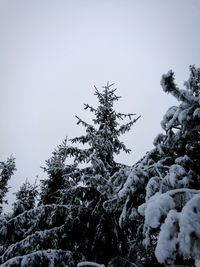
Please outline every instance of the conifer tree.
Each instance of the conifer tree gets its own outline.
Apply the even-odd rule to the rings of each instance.
[[[120,97],[115,94],[116,89],[110,89],[114,85],[108,83],[104,88],[103,92],[99,92],[95,86],[95,95],[97,96],[99,103],[99,107],[95,108],[85,103],[85,109],[89,109],[93,113],[95,117],[93,120],[94,126],[84,122],[81,118],[77,117],[78,121],[77,124],[82,124],[86,129],[86,135],[78,137],[71,139],[71,143],[76,143],[89,144],[89,148],[82,151],[75,160],[82,162],[91,162],[93,169],[93,173],[102,174],[106,174],[107,172],[112,175],[115,171],[116,165],[117,165],[114,159],[114,154],[119,154],[121,150],[129,154],[130,149],[126,148],[123,142],[120,141],[120,136],[130,130],[132,126],[139,118],[139,117],[133,119],[135,114],[129,114],[117,113],[113,108],[114,101],[118,101]],[[119,120],[122,120],[128,117],[130,121],[128,123],[121,125],[119,124]]]
[[[79,170],[76,168],[77,164],[76,163],[70,164],[66,164],[68,157],[73,156],[77,148],[70,147],[67,143],[67,138],[53,151],[51,159],[50,157],[46,162],[46,166],[42,168],[48,174],[48,179],[42,181],[41,193],[41,197],[40,204],[50,204],[55,203],[59,204],[63,203],[62,199],[63,191],[65,191],[71,187],[72,183],[76,184],[74,180],[76,176],[75,174],[76,170],[79,174]]]
[[[2,205],[5,201],[6,203],[5,196],[8,191],[8,182],[11,177],[16,169],[15,166],[15,160],[12,156],[8,158],[6,162],[0,162],[0,214],[2,211]]]
[[[12,258],[17,256],[19,260],[17,264],[23,266],[22,262],[27,262],[32,258],[33,262],[40,257],[44,260],[50,261],[49,250],[53,251],[57,253],[54,260],[63,259],[66,265],[66,259],[70,259],[67,263],[71,266],[77,266],[74,264],[83,259],[108,264],[112,265],[113,260],[127,263],[123,258],[127,252],[127,241],[126,234],[118,223],[118,219],[119,213],[117,209],[109,209],[105,206],[113,195],[113,181],[117,179],[119,184],[126,174],[125,168],[130,168],[116,162],[114,156],[122,151],[129,154],[130,150],[120,141],[120,136],[130,130],[133,124],[137,121],[139,117],[134,118],[134,114],[129,114],[117,113],[113,107],[114,102],[120,98],[114,94],[116,89],[111,89],[112,85],[107,84],[100,93],[96,87],[95,92],[99,102],[99,106],[95,108],[87,104],[84,107],[94,114],[93,125],[85,122],[77,116],[78,122],[76,123],[85,126],[86,131],[85,135],[64,141],[53,153],[51,158],[47,160],[44,169],[48,176],[47,180],[42,180],[41,197],[39,206],[29,210],[27,210],[4,223],[4,230],[1,234],[6,241],[2,253],[1,262],[7,264],[12,264]],[[67,164],[68,157],[73,157],[74,160],[72,164]],[[120,121],[126,119],[130,120],[126,123],[120,126]],[[84,148],[79,147],[78,144],[88,145]],[[83,162],[87,165],[84,167],[80,166]],[[63,266],[60,262],[57,266]]]
[[[148,255],[148,265],[158,262],[165,265],[180,264],[194,264],[195,260],[198,267],[200,257],[199,250],[200,239],[199,238],[199,225],[198,221],[199,215],[199,211],[197,208],[199,202],[200,188],[199,156],[200,141],[200,69],[190,66],[190,78],[185,83],[185,89],[179,89],[174,80],[174,73],[170,71],[162,77],[161,84],[164,91],[173,95],[181,104],[169,108],[161,123],[164,133],[158,135],[154,142],[155,148],[146,155],[137,165],[143,168],[144,174],[140,176],[145,181],[146,189],[145,203],[139,206],[138,211],[144,218],[143,232],[144,234],[144,243],[146,247]],[[125,183],[122,192],[127,192],[130,199],[130,191],[125,184],[138,188],[134,183],[134,178],[137,172],[134,166],[131,180]],[[130,217],[130,210],[125,216]],[[144,167],[143,162],[146,162]],[[131,191],[138,191],[135,189]]]
[[[69,146],[66,140],[55,150],[51,159],[46,162],[47,166],[45,169],[50,178],[43,182],[42,193],[42,199],[43,203],[54,203],[80,205],[81,215],[86,221],[80,221],[82,225],[87,224],[90,226],[83,235],[82,239],[86,240],[88,244],[88,257],[94,256],[100,252],[97,246],[101,246],[102,254],[105,247],[104,256],[105,257],[113,252],[107,250],[106,245],[101,240],[106,239],[108,247],[110,242],[114,242],[112,246],[116,246],[115,250],[117,255],[121,240],[111,240],[116,238],[114,232],[121,232],[120,236],[126,239],[118,224],[118,214],[115,216],[104,209],[104,203],[109,200],[110,194],[112,195],[113,187],[112,179],[118,176],[117,174],[122,169],[123,165],[115,162],[114,155],[119,154],[121,150],[127,153],[131,152],[120,140],[120,136],[130,130],[132,126],[140,117],[133,118],[135,114],[129,114],[117,113],[113,107],[114,102],[120,99],[115,93],[116,89],[110,89],[114,84],[103,87],[103,92],[99,92],[95,86],[95,93],[99,102],[99,106],[95,108],[85,103],[85,109],[90,111],[94,114],[93,125],[86,122],[77,116],[78,121],[77,124],[83,125],[86,129],[86,134],[69,140],[73,144]],[[67,157],[74,157],[74,163],[71,165],[66,165]],[[84,149],[72,146],[79,143],[83,145],[89,145]],[[105,229],[106,225],[113,225],[114,228],[109,230],[107,235]],[[121,125],[118,120],[129,119],[128,123]],[[79,169],[79,163],[87,163],[87,167]],[[88,216],[84,216],[92,211],[93,218],[89,217],[91,222],[88,222]],[[87,241],[88,236],[89,237],[94,239]],[[103,256],[97,256],[97,260]],[[77,231],[78,226],[74,227]],[[110,219],[111,216],[115,219]]]
[[[89,109],[94,115],[94,126],[86,122],[77,116],[78,121],[77,124],[83,125],[86,129],[86,134],[69,140],[72,144],[70,145],[67,144],[67,139],[53,152],[53,156],[46,162],[46,166],[44,169],[50,178],[42,182],[42,189],[41,200],[43,204],[56,203],[55,201],[61,201],[61,195],[64,196],[63,188],[69,189],[69,185],[72,184],[75,186],[81,182],[91,190],[95,187],[97,191],[104,191],[106,185],[107,188],[110,182],[109,178],[114,177],[122,165],[114,161],[114,156],[122,151],[129,154],[130,150],[120,140],[120,136],[130,130],[132,126],[140,117],[133,118],[135,114],[129,114],[117,113],[113,108],[114,102],[119,100],[119,97],[115,93],[116,89],[110,89],[113,85],[108,83],[107,86],[103,87],[103,92],[99,92],[95,86],[95,95],[98,97],[99,105],[96,109],[88,104],[85,104],[85,109]],[[70,165],[66,164],[68,157],[74,157],[74,162]],[[128,123],[120,125],[119,121],[126,118],[130,119]],[[73,144],[88,145],[88,147],[83,149],[78,147],[73,146]],[[88,167],[84,168],[79,168],[79,164],[83,163],[86,163]],[[110,183],[110,189],[112,190],[112,187]]]
[[[163,264],[194,264],[195,260],[198,267],[200,257],[199,252],[199,247],[200,241],[198,237],[198,224],[194,223],[199,215],[197,209],[200,191],[199,153],[200,145],[200,108],[199,104],[200,88],[200,69],[190,65],[190,77],[185,83],[185,89],[179,89],[174,81],[174,73],[170,71],[162,77],[161,84],[164,91],[171,94],[179,101],[180,105],[171,107],[164,116],[161,125],[164,131],[155,138],[154,143],[155,147],[144,156],[139,162],[135,164],[128,171],[129,174],[117,190],[117,194],[113,201],[121,212],[119,223],[125,228],[129,229],[131,243],[130,250],[129,261],[133,259],[137,266],[149,266],[158,264],[158,261]],[[137,227],[131,230],[133,224]],[[188,222],[192,226],[187,228]],[[185,237],[188,241],[188,243],[184,241]],[[147,247],[145,251],[142,247]]]
[[[26,178],[26,180],[20,188],[18,192],[16,194],[15,192],[16,198],[16,200],[13,205],[13,215],[14,217],[25,211],[27,211],[34,208],[36,203],[36,200],[38,193],[36,182],[32,185]]]

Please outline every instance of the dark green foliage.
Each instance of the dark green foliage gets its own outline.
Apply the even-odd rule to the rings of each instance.
[[[43,266],[76,266],[78,262],[82,260],[93,261],[104,264],[109,267],[131,267],[161,266],[171,264],[199,264],[200,230],[199,224],[200,182],[200,173],[199,168],[200,154],[200,70],[191,65],[189,79],[185,84],[186,89],[180,90],[174,82],[174,75],[172,71],[162,77],[161,85],[164,91],[173,95],[181,104],[170,108],[165,115],[161,123],[164,133],[158,135],[154,141],[154,148],[139,161],[131,167],[115,162],[115,155],[123,151],[128,154],[130,150],[120,141],[120,136],[129,131],[138,118],[134,119],[134,114],[124,114],[115,112],[113,104],[121,98],[115,95],[115,89],[111,89],[112,85],[107,84],[100,93],[95,86],[95,94],[98,98],[99,104],[97,109],[85,103],[85,109],[94,114],[93,124],[89,124],[78,117],[77,125],[82,125],[86,131],[85,135],[66,140],[52,153],[52,157],[46,161],[45,171],[49,178],[42,181],[40,199],[38,207],[34,207],[33,197],[23,206],[23,199],[29,199],[30,186],[26,184],[21,189],[17,197],[22,207],[12,218],[0,217],[0,237],[3,241],[0,251],[2,266],[12,266],[14,258],[16,266],[35,266],[39,263]],[[122,125],[119,122],[128,118],[128,122]],[[73,160],[72,164],[67,163],[69,158]]]
[[[69,267],[74,267],[76,262],[80,259],[78,257],[76,260],[76,255],[72,253],[67,251],[58,250],[54,250],[50,249],[52,250],[43,250],[31,253],[24,256],[19,256],[14,259],[11,259],[7,261],[3,264],[0,266],[5,267],[18,267],[16,266],[25,267],[46,267],[50,266]]]
[[[115,162],[114,155],[119,154],[121,150],[128,154],[130,151],[120,140],[120,136],[131,129],[132,125],[136,122],[139,117],[133,118],[134,114],[128,114],[116,113],[113,107],[114,102],[118,101],[119,97],[115,95],[115,89],[111,89],[112,84],[107,84],[100,93],[95,86],[95,94],[99,100],[99,105],[96,109],[86,104],[84,107],[94,114],[93,125],[87,123],[78,117],[78,123],[85,127],[86,131],[85,135],[68,140],[72,145],[68,145],[67,139],[52,153],[52,157],[47,161],[44,170],[47,174],[48,178],[42,182],[39,207],[30,209],[23,204],[23,198],[28,199],[30,186],[27,182],[17,194],[17,198],[21,205],[15,204],[14,218],[4,221],[4,231],[1,236],[6,240],[3,247],[1,261],[4,262],[14,257],[19,257],[18,267],[22,256],[27,255],[27,259],[33,258],[33,262],[38,256],[37,251],[46,251],[49,249],[70,251],[79,255],[79,260],[84,257],[89,260],[107,264],[114,257],[121,257],[128,253],[128,240],[125,231],[120,227],[118,222],[120,213],[115,209],[108,210],[104,204],[110,201],[113,196],[114,189],[112,181],[118,179],[124,179],[123,170],[126,166]],[[128,118],[127,124],[120,125],[119,121]],[[69,157],[73,158],[73,164],[66,164]],[[84,149],[74,145],[78,144],[87,145]],[[63,266],[60,262],[55,266]],[[83,168],[81,164],[87,164]],[[30,201],[26,201],[27,206]],[[44,265],[49,265],[46,261]]]
[[[38,193],[37,187],[36,184],[32,185],[26,180],[24,184],[22,185],[17,193],[15,193],[16,197],[16,200],[14,204],[13,205],[13,215],[14,217],[25,211],[32,209],[35,207],[36,200]]]
[[[0,214],[2,210],[2,204],[7,201],[4,200],[5,196],[8,191],[8,182],[11,177],[16,169],[15,166],[15,159],[11,156],[12,157],[8,158],[6,162],[0,162]]]
[[[185,89],[179,89],[174,81],[174,74],[171,70],[165,75],[163,75],[161,83],[164,91],[173,95],[181,104],[169,108],[162,121],[161,125],[165,132],[164,134],[159,134],[154,142],[155,147],[152,151],[150,161],[146,166],[148,170],[148,182],[146,188],[146,203],[140,207],[141,214],[145,217],[144,227],[145,243],[153,258],[153,254],[156,253],[157,260],[161,263],[180,264],[187,264],[186,259],[194,264],[194,260],[199,258],[199,253],[189,251],[188,247],[191,241],[190,230],[180,226],[193,215],[188,213],[190,203],[196,203],[195,195],[200,193],[200,170],[199,168],[200,156],[200,70],[191,65],[189,79],[185,83]],[[165,247],[170,247],[170,243],[176,242],[177,246],[169,252],[165,252]],[[155,213],[154,220],[147,214],[150,210]],[[192,251],[196,251],[195,250],[198,245],[193,245]],[[165,235],[165,246],[161,246]],[[165,207],[169,206],[169,200],[171,206],[164,212]],[[161,214],[154,211],[161,209]],[[159,220],[155,225],[155,218]],[[177,229],[172,231],[170,235],[170,229]],[[184,244],[184,238],[188,240]],[[175,223],[170,225],[171,220]]]
[[[69,141],[73,144],[80,143],[83,145],[87,144],[89,146],[84,149],[67,145],[66,139],[54,152],[52,158],[47,161],[47,165],[44,169],[50,177],[46,181],[42,181],[42,186],[41,203],[47,204],[52,203],[71,205],[74,210],[79,212],[76,216],[75,222],[69,226],[71,233],[70,240],[72,244],[70,248],[73,251],[78,251],[83,253],[87,259],[107,263],[112,257],[120,254],[124,254],[127,249],[127,239],[125,233],[118,225],[119,213],[117,210],[110,212],[104,208],[104,204],[112,195],[113,187],[111,180],[118,176],[119,171],[126,166],[114,162],[114,155],[119,153],[122,150],[127,153],[131,151],[119,140],[119,136],[130,130],[132,125],[136,122],[139,117],[132,119],[135,114],[128,114],[116,113],[113,108],[113,103],[120,98],[114,94],[116,89],[112,90],[111,85],[107,84],[101,94],[95,87],[97,97],[99,101],[99,106],[94,108],[86,104],[84,109],[88,109],[94,114],[95,118],[93,119],[94,125],[88,124],[78,117],[78,124],[83,125],[86,129],[86,135],[74,138]],[[73,157],[75,162],[71,165],[67,165],[67,157]],[[126,118],[130,121],[123,125],[119,124],[118,120],[122,120]],[[82,168],[78,167],[81,163],[86,163],[88,167]]]

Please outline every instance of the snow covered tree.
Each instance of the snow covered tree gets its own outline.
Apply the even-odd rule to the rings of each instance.
[[[145,244],[147,248],[151,247],[155,253],[157,260],[164,265],[194,263],[198,266],[200,258],[200,248],[199,221],[198,223],[199,214],[200,178],[199,164],[200,158],[200,69],[190,66],[190,76],[188,80],[185,84],[186,89],[179,89],[174,82],[174,75],[171,70],[165,75],[163,75],[161,83],[164,91],[171,94],[180,102],[180,106],[174,106],[169,109],[165,115],[161,124],[166,134],[159,134],[154,143],[156,148],[151,152],[152,157],[149,166],[146,166],[149,170],[148,182],[146,188],[146,202],[139,207],[139,211],[145,218],[144,224]]]
[[[8,191],[8,182],[11,177],[16,169],[15,166],[15,160],[12,156],[8,158],[6,162],[0,162],[0,214],[2,211],[2,204],[7,201],[5,201],[5,196]]]
[[[116,184],[125,179],[126,171],[129,167],[115,161],[114,156],[122,151],[129,153],[130,151],[120,140],[120,136],[130,130],[132,126],[140,117],[134,118],[134,114],[129,114],[117,113],[114,109],[112,104],[120,98],[114,94],[116,89],[110,89],[114,85],[108,83],[100,93],[95,86],[95,93],[99,102],[99,106],[95,108],[87,104],[84,107],[94,114],[93,125],[85,122],[77,116],[78,124],[83,125],[86,129],[86,134],[82,136],[74,138],[68,141],[66,140],[52,153],[52,157],[47,161],[44,170],[47,174],[48,178],[42,181],[41,194],[41,198],[38,207],[25,211],[17,216],[2,222],[4,231],[0,232],[5,241],[1,256],[1,261],[6,267],[16,259],[16,266],[26,266],[32,259],[33,265],[42,257],[42,260],[49,262],[49,257],[58,262],[56,266],[63,266],[60,262],[62,258],[64,263],[74,267],[81,260],[88,260],[107,264],[110,260],[110,266],[114,266],[112,262],[123,261],[123,266],[126,262],[123,258],[127,252],[127,241],[126,232],[119,226],[118,221],[120,215],[117,209],[109,209],[107,204],[113,196],[113,180]],[[65,259],[69,256],[64,255],[63,250],[71,257],[68,263]],[[73,157],[73,164],[68,164],[67,159]],[[120,121],[128,119],[127,123],[121,125]],[[84,149],[77,145],[81,144]],[[81,165],[86,163],[85,168]],[[54,256],[56,257],[51,256],[51,250]]]
[[[186,90],[179,89],[174,82],[174,75],[172,71],[162,77],[161,84],[165,92],[172,94],[180,103],[179,107],[174,106],[170,108],[165,115],[161,124],[165,133],[159,134],[154,141],[155,148],[150,151],[138,162],[126,170],[127,175],[123,175],[124,179],[117,183],[117,179],[113,184],[115,191],[112,201],[110,200],[107,205],[114,203],[121,212],[119,222],[123,229],[128,229],[130,244],[130,255],[129,260],[133,259],[138,266],[155,265],[158,259],[159,263],[170,264],[181,264],[195,262],[199,265],[198,243],[198,238],[197,224],[190,228],[190,236],[185,234],[186,228],[186,224],[183,219],[189,220],[188,214],[192,215],[192,208],[189,214],[189,208],[191,204],[195,203],[193,218],[195,221],[198,216],[197,204],[200,185],[199,159],[200,137],[200,109],[199,105],[200,101],[199,97],[200,85],[200,69],[190,66],[190,78],[185,84]],[[184,237],[189,240],[190,248],[189,252],[183,250]],[[142,236],[146,237],[143,242],[147,250],[145,252],[141,245]],[[192,252],[193,244],[195,247],[195,253]],[[131,230],[133,223],[135,227]],[[185,228],[180,227],[185,224]]]
[[[107,84],[104,88],[103,92],[101,94],[95,86],[95,93],[99,101],[99,106],[95,108],[85,103],[85,109],[89,109],[95,116],[93,120],[94,125],[88,124],[78,117],[78,121],[77,124],[83,125],[86,129],[86,135],[74,138],[69,140],[73,145],[67,145],[67,139],[53,152],[53,156],[46,162],[46,167],[43,169],[47,172],[49,179],[42,181],[42,189],[41,200],[43,204],[56,203],[56,199],[60,202],[61,192],[63,189],[70,188],[69,184],[77,185],[81,182],[88,187],[98,187],[97,191],[101,191],[101,185],[105,190],[105,186],[110,188],[112,191],[113,180],[118,181],[119,184],[119,176],[122,180],[125,173],[120,169],[126,166],[115,162],[114,157],[115,154],[119,154],[121,150],[129,154],[130,151],[119,138],[123,134],[130,130],[132,126],[139,118],[131,118],[136,114],[129,114],[117,113],[113,108],[113,104],[121,97],[115,96],[115,89],[111,89],[112,85]],[[79,143],[83,145],[88,145],[88,148],[84,148],[84,149],[72,146],[76,143]],[[68,157],[74,157],[74,163],[70,165],[66,165]],[[130,119],[128,123],[120,125],[119,121],[126,118]],[[79,168],[79,163],[87,163],[87,168]],[[123,172],[123,174],[118,175],[119,170]]]
[[[138,206],[142,204],[145,200],[145,188],[148,181],[148,174],[149,176],[148,167],[149,161],[150,163],[151,153],[147,153],[147,155],[131,167],[126,167],[121,169],[115,176],[111,177],[110,181],[113,187],[113,193],[111,197],[104,203],[104,208],[112,213],[117,211],[118,217],[118,224],[125,234],[127,240],[128,246],[127,251],[125,255],[126,260],[124,260],[118,263],[113,261],[112,267],[117,266],[129,266],[133,265],[142,266],[148,266],[148,261],[151,256],[145,250],[142,241],[143,236],[142,233],[142,227],[144,219],[137,210]],[[122,264],[127,263],[124,265]]]
[[[13,204],[13,215],[14,217],[25,211],[35,208],[36,200],[38,193],[36,182],[32,185],[26,178],[26,180],[17,193],[15,193],[16,197],[16,201]]]
[[[1,160],[0,165],[0,236],[4,236],[4,235],[6,232],[6,220],[5,216],[1,214],[2,212],[2,205],[7,202],[5,199],[6,194],[8,191],[8,182],[11,177],[16,169],[15,164],[15,160],[12,156],[8,158],[7,161],[3,162]],[[3,238],[0,238],[0,254],[2,250],[3,250],[4,240]]]
[[[77,185],[77,177],[80,176],[80,171],[77,167],[77,163],[69,164],[66,163],[68,157],[72,157],[79,149],[71,146],[68,146],[67,141],[67,137],[53,152],[51,158],[46,161],[46,166],[42,168],[48,174],[48,179],[42,181],[41,194],[41,198],[40,203],[45,204],[49,204],[56,203],[60,204],[64,202],[61,199],[68,189],[72,189],[73,185]]]
[[[147,266],[182,264],[189,264],[200,267],[200,227],[199,223],[200,215],[200,173],[199,169],[200,155],[200,69],[190,66],[190,78],[185,84],[186,89],[179,89],[174,81],[174,75],[172,71],[162,77],[161,85],[164,91],[171,94],[181,103],[177,106],[171,107],[164,116],[161,123],[164,133],[158,135],[154,141],[154,148],[139,161],[131,167],[116,162],[114,156],[121,151],[129,153],[129,149],[120,141],[120,136],[129,130],[139,117],[133,118],[134,114],[124,114],[115,112],[113,105],[119,98],[108,83],[100,93],[95,87],[95,93],[100,105],[96,108],[86,104],[85,108],[94,114],[93,124],[87,123],[77,116],[78,123],[84,126],[87,134],[63,142],[53,153],[51,158],[47,160],[44,169],[49,178],[42,181],[41,198],[38,207],[30,208],[24,208],[23,212],[12,218],[0,217],[0,237],[3,241],[0,252],[0,258],[1,266],[37,266],[38,262],[43,266],[76,266],[79,261],[96,261],[110,267],[127,267],[133,265],[140,267]],[[128,123],[121,125],[118,121],[129,118]],[[72,165],[67,162],[69,157],[73,158]],[[77,145],[81,144],[84,149]]]
[[[95,108],[85,103],[85,109],[89,109],[96,116],[93,120],[94,126],[87,123],[78,117],[77,116],[78,120],[77,124],[82,124],[86,129],[86,135],[71,139],[71,143],[77,143],[88,144],[89,148],[82,151],[76,156],[75,161],[82,162],[91,162],[93,168],[93,172],[99,174],[105,174],[109,171],[109,174],[114,174],[117,163],[114,160],[114,154],[119,154],[121,150],[129,154],[130,150],[131,149],[127,149],[123,142],[122,143],[119,139],[120,136],[130,130],[132,126],[139,118],[131,119],[136,114],[128,114],[118,113],[113,109],[113,105],[120,97],[115,94],[116,89],[110,89],[114,85],[108,83],[107,86],[103,87],[104,89],[102,93],[98,91],[95,86],[95,94],[97,97],[99,102],[99,106],[95,109]],[[122,120],[128,117],[130,121],[128,123],[121,125],[119,124],[118,120]]]
[[[103,88],[103,92],[99,92],[95,86],[95,93],[99,102],[99,106],[95,108],[85,103],[85,109],[89,109],[94,115],[94,125],[89,124],[77,117],[78,121],[77,124],[83,125],[86,129],[86,135],[85,135],[68,140],[73,144],[69,146],[66,141],[54,151],[52,158],[46,162],[48,166],[44,168],[50,178],[43,182],[42,193],[42,202],[45,204],[54,203],[79,205],[80,214],[88,214],[88,216],[81,216],[80,225],[90,225],[85,230],[82,240],[84,246],[88,242],[87,249],[85,249],[86,256],[96,260],[105,258],[108,254],[108,259],[113,252],[107,248],[111,242],[116,255],[122,241],[115,239],[124,235],[118,224],[117,214],[111,214],[108,210],[104,209],[104,204],[112,194],[113,188],[112,180],[117,178],[118,174],[124,166],[114,161],[114,155],[119,154],[121,150],[127,153],[131,152],[119,139],[121,135],[130,130],[132,126],[140,117],[133,118],[134,114],[128,114],[118,113],[113,109],[113,105],[120,97],[115,95],[116,89],[110,89],[114,84],[108,85]],[[74,157],[74,162],[71,166],[66,164],[68,157]],[[84,149],[72,146],[77,143],[84,145],[89,145]],[[119,121],[126,118],[130,119],[128,123],[120,125]],[[88,167],[82,168],[78,168],[81,163],[86,163]],[[106,232],[105,227],[110,224],[113,228]],[[120,235],[117,237],[114,232],[116,232]],[[97,247],[101,247],[101,253]],[[79,229],[77,225],[75,229]],[[95,254],[103,254],[98,256]],[[90,240],[87,240],[89,236]]]

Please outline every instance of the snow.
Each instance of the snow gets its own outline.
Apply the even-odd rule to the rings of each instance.
[[[164,178],[162,179],[160,187],[160,191],[163,193],[168,191],[171,190],[188,187],[188,186],[190,182],[190,174],[186,173],[185,168],[182,166],[178,164],[175,164],[171,165],[168,172]]]
[[[191,107],[187,108],[186,108],[180,111],[178,115],[178,120],[180,124],[185,124],[190,118]]]
[[[145,211],[144,209],[145,219],[145,225],[148,227],[155,228],[159,227],[159,226],[161,222],[161,218],[162,216],[166,216],[169,211],[175,207],[175,204],[172,197],[168,194],[162,194],[158,192],[147,201]],[[143,210],[140,208],[139,207],[138,212],[140,212]]]
[[[163,117],[162,122],[161,120],[161,125],[164,130],[169,128],[170,120],[171,122],[171,123],[175,121],[175,118],[176,120],[178,115],[177,112],[178,108],[175,106],[173,106],[169,108],[166,113]],[[176,117],[173,116],[176,114]]]
[[[173,263],[177,256],[177,254],[183,255],[184,258],[188,258],[193,257],[196,261],[196,266],[199,266],[200,254],[200,193],[190,199],[183,208],[180,213],[174,210],[170,210],[164,223],[161,227],[161,230],[159,234],[156,248],[155,253],[157,260],[161,263],[173,264]]]
[[[40,266],[56,267],[55,266],[65,267],[69,266],[68,264],[70,261],[73,262],[72,257],[72,253],[68,251],[58,250],[48,249],[50,250],[39,250],[35,252],[22,256],[13,257],[13,258],[9,260],[2,264],[1,263],[1,267],[19,266],[22,267],[38,266],[38,263],[40,263]]]
[[[78,263],[77,267],[82,267],[86,266],[87,267],[87,266],[98,267],[105,267],[105,265],[104,264],[100,264],[93,262],[87,261],[82,262]]]
[[[39,249],[43,249],[46,241],[51,242],[52,246],[51,248],[58,248],[57,242],[62,239],[63,231],[63,225],[65,222],[67,216],[70,216],[69,211],[69,205],[57,205],[53,204],[51,205],[42,205],[38,207],[31,210],[25,212],[3,223],[4,228],[4,235],[7,231],[7,236],[6,236],[8,244],[11,243],[12,245],[8,246],[3,255],[2,258],[5,261],[12,257],[23,255],[25,250],[27,254]],[[42,223],[44,228],[46,227],[51,228],[41,231],[40,227]],[[37,245],[35,248],[35,243]]]
[[[146,175],[145,171],[139,166],[136,165],[136,166],[131,167],[128,171],[128,168],[126,174],[127,178],[126,181],[121,189],[118,193],[118,197],[121,198],[123,198],[127,196],[130,191],[133,192],[134,192],[138,185],[138,184],[142,183],[143,180]]]
[[[2,216],[0,214],[0,237],[2,238],[6,236],[7,234],[7,230],[6,223],[7,223],[6,219]]]
[[[154,146],[155,146],[161,143],[161,141],[162,143],[165,137],[165,135],[160,133],[160,134],[157,135],[153,142]]]
[[[189,155],[185,155],[180,157],[179,157],[175,159],[175,163],[181,165],[179,164],[183,164],[183,165],[190,162],[191,161],[189,157],[187,156]]]
[[[122,229],[123,223],[125,221],[127,214],[127,205],[129,201],[129,197],[127,198],[122,210],[121,214],[119,218],[119,225]]]
[[[58,204],[68,203],[73,205],[43,205],[22,213],[18,216],[14,215],[12,219],[0,217],[0,247],[0,261],[4,262],[2,266],[36,266],[38,262],[45,266],[67,266],[73,257],[71,252],[58,250],[66,242],[70,244],[72,236],[67,235],[72,223],[76,225],[77,220],[81,222],[82,207],[79,211],[80,204],[87,208],[91,205],[91,216],[98,214],[99,207],[101,208],[98,227],[93,226],[95,230],[94,244],[107,239],[104,229],[104,221],[110,216],[115,224],[111,225],[114,238],[111,245],[117,245],[120,252],[123,248],[124,242],[134,244],[135,254],[140,253],[140,241],[142,237],[142,227],[145,238],[144,245],[152,245],[147,254],[152,258],[154,252],[159,263],[166,265],[173,265],[179,256],[188,259],[194,260],[196,267],[200,267],[200,190],[192,189],[188,187],[199,188],[198,157],[199,137],[197,132],[200,128],[199,123],[200,114],[199,99],[200,69],[198,69],[198,78],[194,74],[196,70],[191,68],[193,72],[186,86],[188,90],[180,90],[174,82],[174,73],[170,71],[162,77],[161,83],[164,91],[172,94],[181,104],[168,109],[161,123],[165,133],[158,135],[154,141],[155,148],[151,151],[132,167],[116,164],[112,165],[115,156],[120,150],[129,151],[118,138],[122,134],[130,130],[131,126],[139,117],[133,121],[130,114],[115,113],[112,109],[112,102],[118,99],[117,95],[108,102],[103,101],[110,95],[105,86],[105,94],[100,94],[97,90],[97,95],[101,105],[97,110],[88,105],[85,106],[97,115],[93,122],[99,126],[97,130],[77,117],[79,123],[86,127],[86,135],[71,139],[72,143],[88,144],[90,148],[82,149],[67,146],[65,142],[53,153],[53,157],[47,162],[46,172],[50,175],[55,173],[55,180],[59,175],[64,174],[66,188],[59,189],[62,194]],[[79,255],[77,267],[89,266],[98,267],[106,267],[102,264],[89,261],[79,261],[86,259]],[[93,189],[94,193],[101,196],[96,202],[87,197],[86,186]],[[116,119],[129,116],[130,121],[120,127]],[[80,198],[75,196],[75,201],[71,197],[74,187],[82,194]],[[72,156],[74,160],[74,165],[65,165],[66,156]],[[75,245],[65,246],[73,251],[78,251],[79,241],[74,241]],[[86,162],[90,165],[86,168],[79,169],[78,164]],[[86,221],[86,229],[92,225],[91,221]],[[94,255],[93,258],[100,262],[104,260]],[[109,115],[108,123],[103,120],[105,116]],[[124,235],[121,243],[120,236],[121,230]],[[84,255],[88,255],[85,251],[81,251]],[[75,213],[71,211],[75,206]],[[47,190],[47,195],[52,192]],[[98,256],[99,249],[95,252]],[[145,203],[137,207],[141,202]],[[135,224],[140,226],[136,229]],[[142,220],[139,214],[144,217]],[[70,195],[70,200],[66,199]],[[95,204],[93,209],[91,204]],[[83,237],[87,241],[87,236]],[[91,195],[92,198],[97,196]]]
[[[193,117],[196,118],[194,117],[200,118],[200,108],[196,108],[193,113]]]
[[[198,194],[195,196],[189,201],[187,203],[184,207],[180,215],[180,232],[179,236],[180,242],[180,249],[184,256],[187,257],[192,254],[196,259],[200,259],[200,194]]]
[[[173,187],[177,186],[176,185],[179,181],[179,179],[186,175],[186,171],[185,170],[181,165],[175,164],[171,166],[169,170],[169,181],[172,186]]]
[[[200,267],[200,260],[195,260],[195,267]]]
[[[63,226],[59,226],[61,227],[55,227],[49,230],[37,231],[23,239],[24,240],[15,243],[8,247],[8,248],[4,253],[2,256],[3,261],[5,261],[13,257],[24,254],[24,252],[28,253],[32,253],[30,252],[33,251],[33,247],[36,250],[44,248],[47,241],[51,243],[51,247],[55,249],[58,247],[58,241],[59,243],[62,239],[63,231]],[[34,245],[37,244],[35,248]]]
[[[146,187],[146,200],[147,200],[151,197],[157,192],[160,190],[161,181],[162,181],[160,177],[155,176],[155,177],[150,178],[150,179]]]
[[[164,263],[168,265],[174,264],[173,263],[176,258],[176,253],[175,253],[178,242],[178,226],[179,214],[174,210],[170,210],[164,223],[161,227],[161,230],[158,237],[157,245],[155,251],[155,255],[159,263]]]
[[[163,74],[161,80],[161,85],[163,89],[165,92],[169,92],[170,89],[168,84],[170,80],[170,86],[171,84],[174,80],[173,74],[174,76],[174,74],[172,70],[170,70],[166,73],[168,74]]]

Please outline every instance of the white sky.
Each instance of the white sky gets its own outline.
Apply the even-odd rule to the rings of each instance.
[[[188,77],[188,65],[193,64],[200,67],[200,57],[199,53],[200,43],[200,0],[194,0],[68,0],[0,0],[0,120],[1,124],[0,143],[0,160],[5,160],[11,153],[16,157],[17,171],[10,183],[13,188],[11,192],[16,191],[27,176],[32,182],[38,173],[41,180],[44,176],[40,168],[50,156],[52,151],[66,136],[73,137],[78,136],[84,132],[81,126],[76,125],[75,115],[79,115],[84,120],[91,119],[88,111],[83,111],[83,103],[97,104],[94,94],[93,84],[99,88],[106,84],[107,80],[114,82],[122,98],[115,108],[120,112],[142,114],[142,118],[135,124],[132,131],[126,134],[125,141],[127,146],[133,150],[129,156],[121,155],[119,161],[130,165],[140,159],[145,153],[153,147],[152,142],[156,135],[161,131],[160,122],[166,110],[176,103],[172,96],[166,95],[162,90],[160,84],[161,75],[171,69],[175,71],[178,84],[182,87],[183,83]],[[14,199],[10,192],[8,196],[10,203]]]

